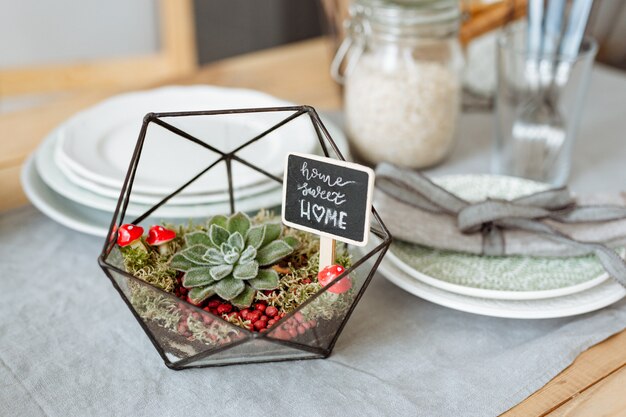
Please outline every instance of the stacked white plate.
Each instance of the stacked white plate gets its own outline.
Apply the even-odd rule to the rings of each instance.
[[[145,114],[152,112],[165,112],[241,108],[290,106],[294,105],[257,91],[206,86],[169,87],[117,96],[79,113],[50,133],[25,165],[22,174],[23,187],[31,202],[49,217],[73,229],[94,235],[105,236],[113,215]],[[127,222],[142,214],[208,166],[219,155],[181,138],[167,130],[151,124],[146,137],[125,218]],[[291,113],[281,112],[212,117],[167,118],[167,122],[224,152],[231,151],[274,124],[288,117]],[[226,165],[222,162],[184,189],[154,214],[159,220],[182,221],[230,211]],[[281,178],[286,152],[322,153],[317,137],[308,117],[301,116],[271,133],[271,140],[266,139],[240,151],[236,155]],[[233,163],[233,187],[235,191],[237,210],[251,211],[279,206],[282,195],[279,183],[242,164]],[[347,142],[340,129],[325,120],[325,124],[340,149],[346,154]]]
[[[548,258],[524,256],[509,256],[489,257],[436,249],[404,242],[394,241],[379,269],[388,280],[412,294],[441,305],[463,311],[490,316],[529,319],[562,317],[585,313],[605,307],[623,298],[626,294],[626,290],[608,275],[593,255],[564,258]],[[479,201],[489,198],[511,199],[546,189],[547,185],[518,178],[488,175],[451,175],[434,179],[439,185],[469,201]],[[622,257],[625,253],[625,249],[617,249]]]

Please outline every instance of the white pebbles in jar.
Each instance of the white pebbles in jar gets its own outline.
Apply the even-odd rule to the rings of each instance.
[[[356,0],[351,9],[351,19],[344,44],[340,48],[330,70],[344,83],[344,105],[348,135],[353,153],[357,159],[373,165],[383,161],[410,168],[423,168],[436,164],[445,158],[453,146],[460,105],[461,73],[463,58],[457,35],[460,14],[457,0],[408,0],[401,2],[386,0]],[[344,76],[338,70],[345,57],[346,61]]]

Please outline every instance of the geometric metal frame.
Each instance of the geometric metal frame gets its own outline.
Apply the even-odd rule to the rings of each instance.
[[[252,332],[242,328],[237,328],[244,337],[239,340],[222,347],[218,347],[177,361],[170,360],[165,351],[133,306],[112,275],[124,276],[128,280],[145,285],[150,285],[107,260],[117,241],[117,224],[123,223],[129,202],[135,176],[139,163],[149,125],[153,123],[165,128],[179,137],[208,149],[219,155],[219,158],[171,193],[129,223],[137,224],[145,219],[196,180],[223,160],[227,170],[229,200],[231,214],[235,212],[236,203],[233,182],[232,161],[236,161],[280,183],[284,180],[260,168],[253,163],[238,156],[237,152],[258,141],[298,117],[309,117],[325,156],[332,157],[328,149],[333,151],[337,159],[345,160],[340,151],[314,109],[309,106],[280,107],[220,110],[157,113],[150,113],[145,116],[114,213],[98,262],[101,267],[152,343],[168,368],[176,370],[199,367],[220,366],[225,364],[207,364],[197,365],[193,363],[252,340],[261,340],[299,350],[311,354],[305,358],[261,358],[236,360],[238,364],[321,358],[329,356],[338,338],[372,278],[391,242],[391,235],[373,206],[371,210],[372,218],[369,232],[380,239],[376,246],[353,263],[350,267],[293,311],[284,317],[264,333]],[[293,319],[294,315],[322,296],[331,285],[356,271],[375,255],[378,255],[344,316],[334,332],[333,336],[327,346],[321,347],[272,337],[273,330],[277,329],[280,325]],[[225,115],[230,114],[260,113],[262,112],[292,112],[289,116],[229,152],[223,152],[210,144],[170,124],[162,119],[169,118]],[[186,302],[188,308],[195,312],[228,323],[221,318]],[[161,293],[163,297],[173,297],[178,302],[183,302],[173,295],[156,287],[151,286],[154,291]]]

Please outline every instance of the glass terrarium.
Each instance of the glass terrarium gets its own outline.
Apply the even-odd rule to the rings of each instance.
[[[164,253],[151,249],[150,256],[168,262],[147,266],[131,257],[134,252],[119,245],[122,228],[129,224],[145,228],[155,225],[176,230],[181,236],[176,250],[186,250],[193,233],[212,235],[214,224],[237,217],[251,219],[245,229],[265,227],[266,219],[280,219],[281,189],[286,153],[291,152],[315,153],[344,161],[342,153],[313,108],[306,106],[164,113],[151,113],[145,116],[131,159],[99,263],[168,367],[177,370],[188,368],[327,357],[374,274],[391,241],[391,236],[373,207],[371,215],[368,246],[364,248],[338,243],[337,254],[344,266],[323,286],[316,279],[315,256],[301,247],[315,248],[317,236],[298,235],[290,263],[272,265],[269,272],[280,277],[281,288],[254,291],[255,300],[263,300],[249,308],[215,307],[220,301],[190,297],[193,289],[181,286],[189,273],[170,269],[178,252]],[[261,328],[252,326],[252,309],[261,311],[266,319]],[[295,265],[294,254],[307,259],[311,266]],[[349,290],[336,291],[347,279]],[[124,164],[128,162],[128,156],[120,154],[117,158]],[[299,276],[303,270],[312,275],[308,278]],[[282,314],[276,313],[275,305],[284,309]],[[138,251],[140,260],[148,256]]]

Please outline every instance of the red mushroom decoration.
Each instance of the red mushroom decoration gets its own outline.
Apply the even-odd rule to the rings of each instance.
[[[172,241],[176,236],[176,232],[170,229],[165,228],[159,225],[155,225],[150,228],[148,235],[147,242],[149,245],[157,247],[161,255],[168,255],[170,252],[170,246],[168,243]]]
[[[321,270],[318,274],[318,281],[322,286],[326,286],[345,271],[345,269],[342,265],[335,265],[337,264],[328,266]],[[352,285],[350,277],[345,277],[331,286],[327,291],[331,293],[338,294],[344,293],[350,289]]]
[[[144,230],[141,226],[130,224],[124,224],[120,226],[117,232],[117,243],[120,247],[124,247],[129,246],[136,249],[140,249],[146,252],[146,249],[141,241]]]

